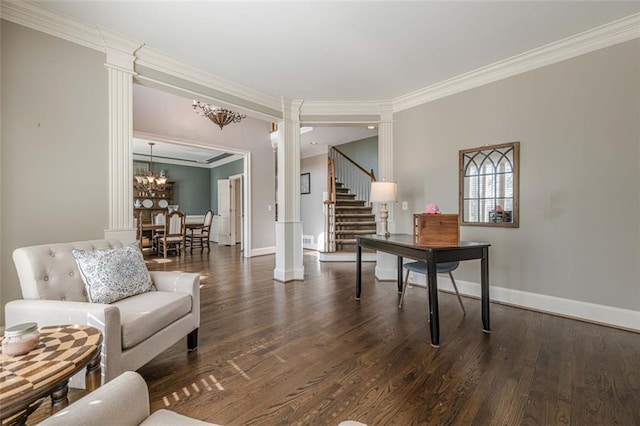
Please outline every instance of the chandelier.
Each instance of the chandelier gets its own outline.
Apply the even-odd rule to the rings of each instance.
[[[134,175],[136,180],[135,185],[136,189],[147,193],[155,191],[162,191],[166,189],[167,178],[162,169],[159,176],[153,173],[153,147],[155,143],[149,141],[150,151],[150,161],[149,170],[144,174]]]
[[[221,131],[225,125],[232,123],[239,123],[242,119],[246,118],[246,115],[235,112],[215,106],[202,103],[199,101],[193,100],[193,110],[201,116],[209,119],[220,127]]]

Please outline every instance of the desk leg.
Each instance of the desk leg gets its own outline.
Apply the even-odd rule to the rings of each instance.
[[[431,345],[434,347],[439,347],[439,306],[438,299],[437,276],[437,272],[435,260],[432,252],[429,252],[427,262],[427,275],[429,299],[430,332],[431,334]]]
[[[68,380],[65,380],[55,387],[51,395],[51,414],[54,414],[69,405],[68,394]]]
[[[361,244],[357,244],[356,257],[356,295],[355,299],[360,301],[361,293],[361,274],[362,264],[361,266],[362,260],[362,249],[360,245]]]
[[[481,262],[481,289],[482,309],[482,313],[483,331],[486,333],[490,333],[490,312],[489,289],[489,252],[488,247],[484,247]]]
[[[401,256],[397,256],[397,290],[400,295],[403,291],[403,257]]]

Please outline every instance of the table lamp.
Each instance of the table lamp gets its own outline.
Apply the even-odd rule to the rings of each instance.
[[[389,182],[383,181],[381,182],[372,182],[370,200],[371,203],[380,203],[380,210],[381,228],[377,235],[390,236],[388,229],[388,202],[397,202],[397,182]]]

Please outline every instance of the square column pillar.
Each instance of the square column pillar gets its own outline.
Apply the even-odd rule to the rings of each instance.
[[[117,36],[103,33],[105,45],[106,61],[105,66],[108,72],[109,110],[109,127],[108,131],[109,151],[109,201],[108,229],[104,231],[105,238],[115,238],[126,244],[136,241],[136,233],[133,217],[133,200],[132,140],[133,130],[132,107],[132,91],[135,58],[134,54],[142,45],[124,41]]]
[[[277,189],[278,219],[276,223],[276,262],[274,272],[274,279],[283,282],[294,280],[303,280],[304,276],[302,241],[302,224],[300,220],[300,111],[302,101],[283,98],[282,102],[284,120],[279,123],[277,146]]]
[[[393,181],[393,114],[390,105],[381,105],[381,112],[380,121],[378,125],[378,142],[379,180]],[[375,276],[380,280],[397,280],[397,265],[396,256],[381,252],[377,252],[377,261],[375,271]],[[390,233],[394,233],[396,229],[395,216],[395,203],[389,203],[389,214],[388,225]]]

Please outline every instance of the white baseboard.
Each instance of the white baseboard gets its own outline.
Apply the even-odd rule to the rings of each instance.
[[[319,261],[324,262],[356,262],[356,253],[344,252],[324,252],[318,251],[318,257]],[[375,253],[362,253],[362,262],[376,262],[377,258]]]
[[[619,327],[631,330],[640,331],[640,312],[632,310],[602,305],[552,296],[499,287],[490,286],[490,300],[505,304],[592,322]],[[480,298],[480,283],[456,280],[460,294]],[[448,275],[438,274],[438,288],[453,292],[454,290]],[[411,274],[410,281],[424,285],[426,281],[424,274]],[[392,280],[396,280],[395,269],[394,274]]]
[[[276,250],[275,246],[271,246],[273,247],[266,247],[254,249],[251,250],[251,256],[249,257],[261,256],[266,255],[275,254]]]
[[[385,269],[381,268],[377,265],[375,268],[375,277],[380,281],[396,281],[397,279],[397,271],[395,268],[391,269]],[[420,282],[419,280],[415,280],[415,282]]]
[[[274,271],[274,280],[282,282],[296,281],[296,280],[300,281],[304,280],[304,268],[300,269],[296,269],[284,270],[276,268]]]

